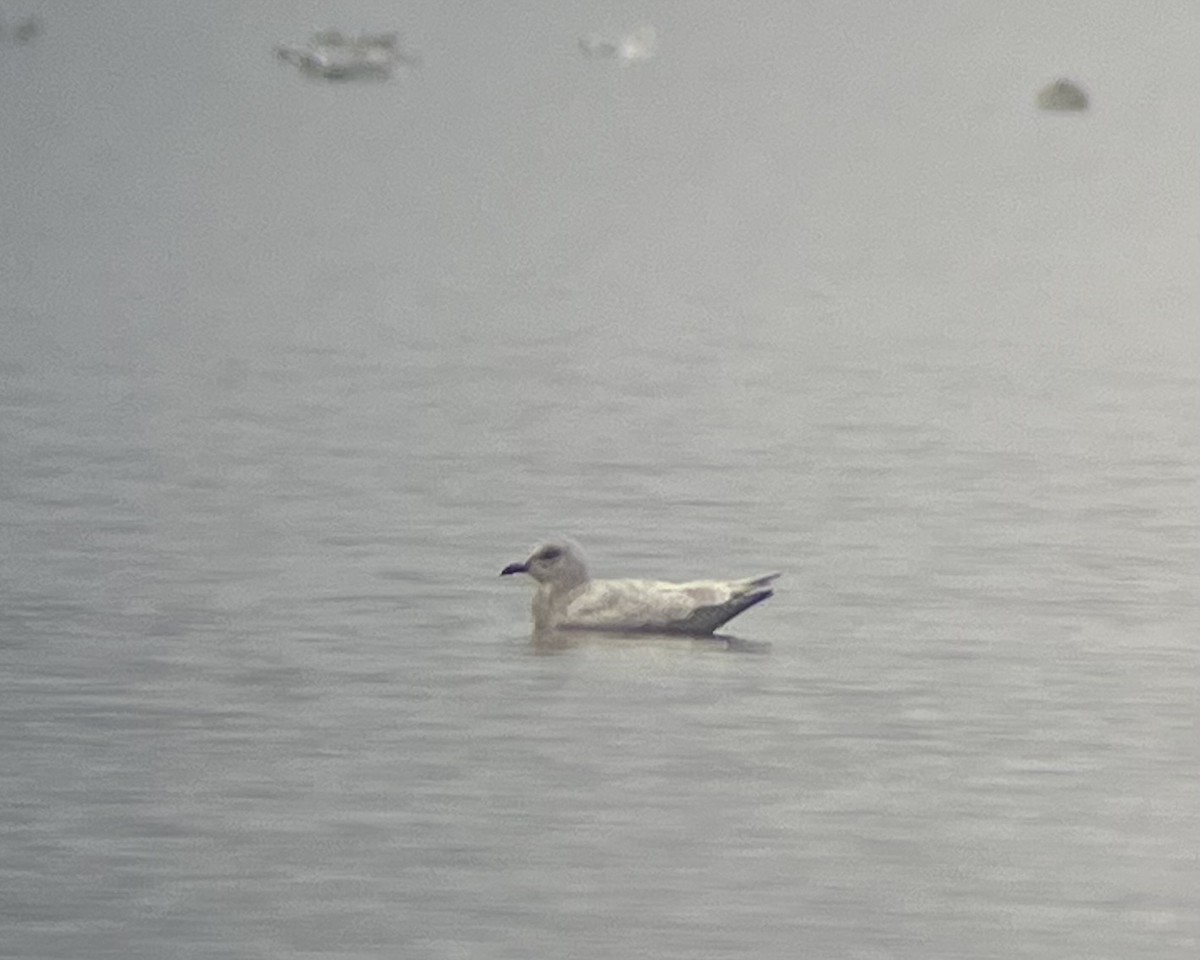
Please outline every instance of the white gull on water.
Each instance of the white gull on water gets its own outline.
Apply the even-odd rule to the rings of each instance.
[[[778,577],[778,573],[736,580],[675,583],[634,579],[591,579],[578,547],[564,540],[538,545],[526,561],[509,564],[500,575],[527,573],[538,583],[532,606],[535,630],[572,629],[707,635],[743,611],[773,595],[769,583]]]

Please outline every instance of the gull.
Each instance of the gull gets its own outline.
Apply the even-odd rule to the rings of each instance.
[[[657,49],[657,36],[654,26],[645,25],[618,39],[597,34],[588,34],[579,38],[578,45],[582,53],[588,58],[601,59],[616,59],[626,63],[652,59]]]
[[[675,583],[634,579],[591,579],[578,547],[568,541],[552,541],[537,546],[526,561],[506,565],[501,576],[527,572],[537,583],[532,605],[535,632],[563,629],[708,635],[741,612],[773,595],[770,583],[780,575],[776,573],[736,580]]]
[[[389,79],[397,65],[419,65],[421,58],[401,47],[398,33],[363,34],[356,36],[345,35],[336,30],[325,30],[314,34],[307,46],[288,44],[276,46],[275,53],[278,58],[297,67],[306,74],[332,80],[375,79]]]

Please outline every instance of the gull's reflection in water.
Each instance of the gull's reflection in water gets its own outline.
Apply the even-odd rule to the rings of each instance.
[[[584,647],[608,647],[626,649],[637,647],[650,647],[657,650],[672,649],[681,651],[756,654],[769,654],[774,646],[770,642],[750,640],[723,634],[700,635],[623,631],[600,631],[572,629],[534,631],[530,639],[530,646],[533,653],[540,655],[551,655]]]

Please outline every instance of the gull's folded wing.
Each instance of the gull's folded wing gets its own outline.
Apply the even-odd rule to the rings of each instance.
[[[735,581],[702,581],[679,584],[639,580],[591,580],[580,593],[570,599],[558,623],[559,627],[580,629],[659,632],[698,635],[709,634],[744,610],[772,596],[769,583],[777,577],[778,573]]]

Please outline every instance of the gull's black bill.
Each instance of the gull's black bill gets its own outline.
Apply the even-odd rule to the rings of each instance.
[[[501,576],[528,572],[528,563],[512,563],[505,567],[500,574]]]

